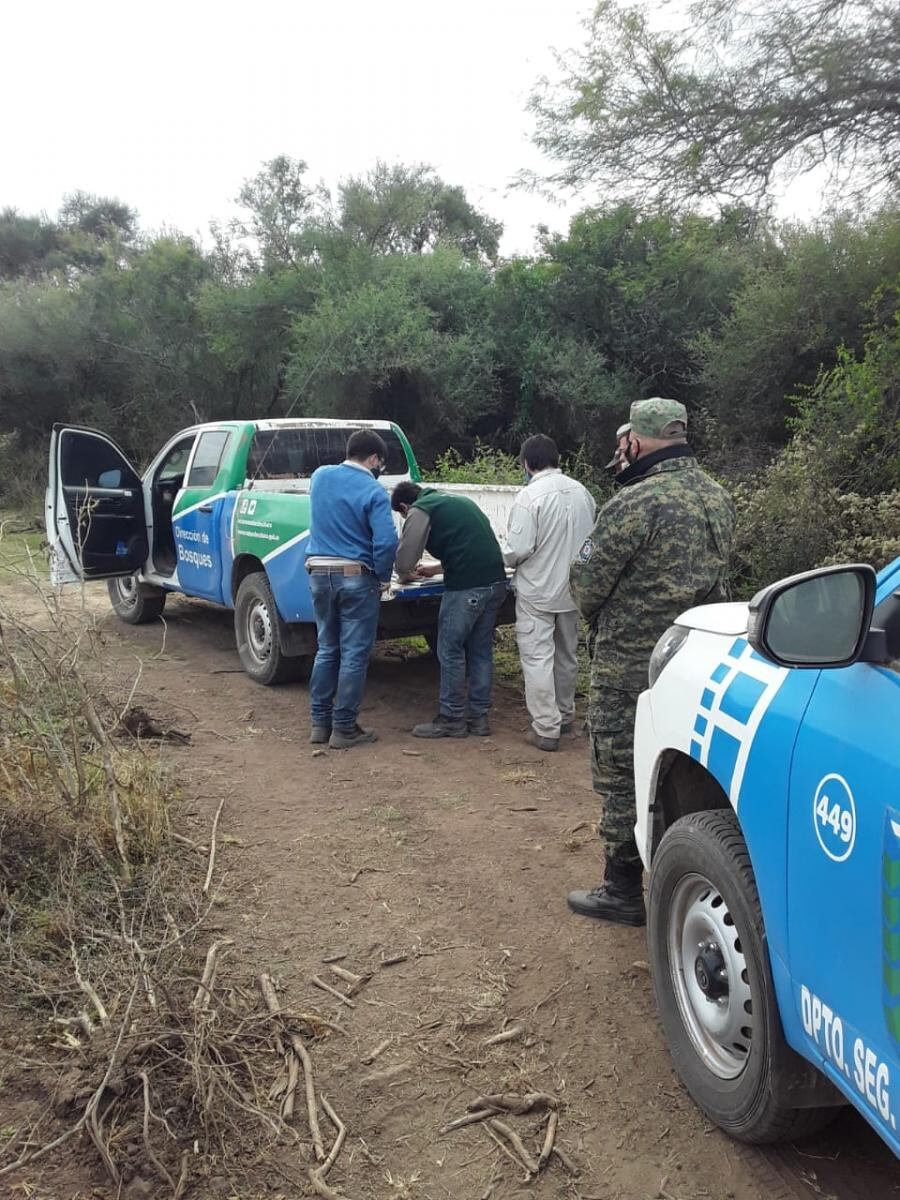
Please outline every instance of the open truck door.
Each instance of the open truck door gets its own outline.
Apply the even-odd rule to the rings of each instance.
[[[148,534],[142,480],[126,457],[110,438],[97,431],[73,426],[55,425],[52,433],[49,461],[49,482],[46,499],[46,528],[51,550],[51,581],[61,583],[130,575],[142,568],[148,556]]]

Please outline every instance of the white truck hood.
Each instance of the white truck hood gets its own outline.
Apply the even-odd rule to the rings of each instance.
[[[676,621],[678,625],[693,629],[729,636],[745,635],[748,628],[748,604],[739,602],[703,605],[693,608],[680,615]]]

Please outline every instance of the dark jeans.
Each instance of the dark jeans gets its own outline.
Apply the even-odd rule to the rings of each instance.
[[[441,666],[440,711],[445,717],[455,720],[484,716],[490,708],[493,671],[493,635],[497,614],[507,594],[507,583],[503,581],[488,586],[456,591],[444,591],[439,612],[437,654]],[[466,677],[468,669],[468,707],[466,692]]]
[[[380,587],[375,575],[345,576],[337,572],[315,573],[309,579],[317,627],[318,646],[310,682],[312,722],[315,726],[332,727],[349,732],[355,728],[364,690],[368,664],[375,643],[380,603]]]

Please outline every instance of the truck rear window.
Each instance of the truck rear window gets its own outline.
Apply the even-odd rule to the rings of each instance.
[[[257,430],[248,457],[248,479],[308,478],[319,466],[338,464],[345,460],[347,442],[355,426],[322,428],[270,430]],[[377,429],[387,447],[386,475],[404,475],[408,473],[409,467],[402,443],[393,430]]]

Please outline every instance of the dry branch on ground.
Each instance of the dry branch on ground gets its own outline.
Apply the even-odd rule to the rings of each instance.
[[[41,1114],[5,1139],[0,1156],[0,1178],[12,1176],[86,1134],[109,1181],[119,1191],[133,1180],[162,1187],[177,1200],[213,1162],[238,1180],[284,1130],[260,1083],[271,1072],[272,1045],[252,993],[222,983],[229,938],[211,939],[203,930],[211,907],[221,803],[214,818],[203,863],[194,843],[170,830],[171,784],[156,756],[134,738],[117,736],[123,706],[109,699],[101,634],[85,607],[72,611],[36,580],[31,585],[37,619],[25,619],[0,596],[0,1000],[33,1030],[32,1039],[41,1046],[40,1081],[53,1099]]]

